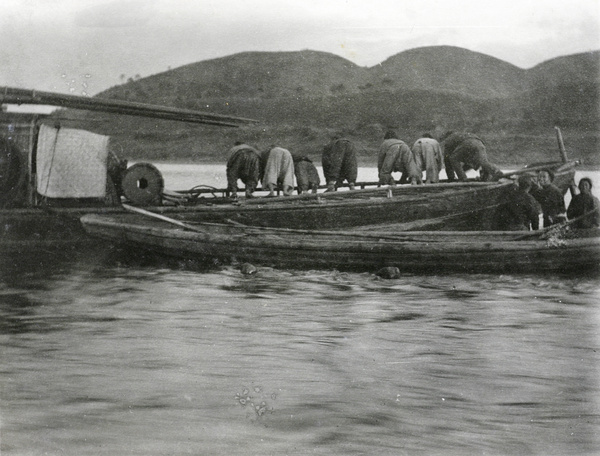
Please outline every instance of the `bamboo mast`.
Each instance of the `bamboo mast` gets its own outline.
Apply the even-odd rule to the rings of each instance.
[[[105,99],[38,91],[34,90],[5,87],[0,89],[0,103],[21,104],[48,105],[69,108],[154,118],[204,124],[234,127],[238,127],[242,124],[258,122],[252,119],[178,108],[120,100],[111,100]]]

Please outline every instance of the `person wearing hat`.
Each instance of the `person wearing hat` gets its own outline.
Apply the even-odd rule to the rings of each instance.
[[[537,186],[535,183],[531,193],[540,204],[543,212],[543,226],[547,227],[566,220],[566,209],[562,191],[552,183],[554,179],[554,175],[551,171],[545,170],[540,170],[537,176]]]
[[[592,180],[587,177],[582,177],[578,183],[579,193],[573,196],[567,211],[567,216],[570,221],[581,216],[581,218],[573,223],[573,228],[591,228],[600,226],[600,203],[597,197],[593,196],[592,191]]]

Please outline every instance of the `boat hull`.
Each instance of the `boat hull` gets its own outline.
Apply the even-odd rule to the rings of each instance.
[[[366,235],[338,232],[298,233],[294,230],[260,229],[249,230],[240,227],[215,224],[199,224],[191,231],[172,226],[168,223],[135,216],[125,218],[89,215],[82,218],[83,226],[90,235],[133,248],[188,260],[195,260],[209,264],[216,262],[231,263],[251,262],[265,266],[289,267],[296,269],[329,269],[374,271],[379,268],[391,266],[409,272],[431,272],[446,271],[461,272],[484,271],[509,272],[582,271],[586,269],[597,270],[600,265],[600,232],[596,230],[574,239],[540,239],[527,233],[513,232],[464,233],[458,236],[443,231],[439,234],[417,232],[400,236],[393,234],[377,233]]]
[[[341,229],[370,225],[405,224],[398,229],[418,229],[425,225],[430,229],[490,229],[494,214],[498,207],[506,203],[512,187],[512,182],[491,183],[436,184],[424,186],[399,186],[343,192],[299,195],[285,198],[266,198],[246,200],[241,204],[218,207],[196,207],[174,211],[165,208],[155,211],[186,222],[232,222],[250,226],[313,229]]]
[[[374,226],[387,226],[398,231],[423,230],[493,230],[496,211],[509,202],[514,184],[512,180],[505,179],[500,182],[476,182],[431,184],[416,186],[407,185],[325,193],[296,195],[291,197],[257,198],[223,202],[223,198],[200,198],[193,205],[163,206],[147,208],[152,211],[185,222],[195,223],[202,222],[235,223],[248,226],[310,229],[315,230],[370,229]],[[121,206],[97,206],[67,207],[58,206],[0,209],[0,251],[19,251],[25,249],[61,247],[67,245],[77,248],[95,242],[87,236],[80,223],[80,218],[86,214],[119,214],[125,212]],[[555,176],[564,192],[575,173],[574,166],[548,163],[548,169],[561,169]]]
[[[471,183],[467,184],[439,184],[430,186],[385,188],[331,194],[303,195],[284,197],[252,199],[226,204],[211,204],[209,198],[202,204],[191,206],[164,206],[148,208],[154,212],[187,222],[231,222],[252,226],[315,229],[340,229],[387,224],[397,224],[397,229],[402,230],[426,227],[430,229],[488,229],[490,220],[497,207],[505,202],[510,183]],[[45,207],[0,209],[0,251],[41,247],[61,247],[67,244],[77,247],[95,242],[87,236],[80,223],[80,218],[87,214],[121,214],[125,212],[121,206],[111,207]]]

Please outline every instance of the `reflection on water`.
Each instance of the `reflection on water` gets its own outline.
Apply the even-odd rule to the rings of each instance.
[[[357,274],[328,271],[285,271],[261,267],[254,276],[244,276],[234,267],[213,267],[202,270],[185,263],[153,264],[146,258],[127,259],[111,251],[60,257],[39,254],[1,259],[0,287],[2,454],[92,454],[241,454],[593,454],[600,451],[597,433],[600,420],[598,276],[406,275],[396,280],[383,280],[369,273]]]

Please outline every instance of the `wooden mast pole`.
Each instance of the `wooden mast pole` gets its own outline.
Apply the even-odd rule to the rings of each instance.
[[[559,150],[563,163],[567,163],[568,162],[568,158],[560,128],[557,126],[555,126],[555,129],[557,137],[559,148]]]
[[[256,120],[240,117],[217,114],[199,111],[120,100],[112,100],[55,93],[15,88],[5,87],[0,89],[0,103],[48,105],[74,109],[79,109],[127,115],[143,116],[168,120],[233,127],[237,127],[242,124],[258,122]]]

